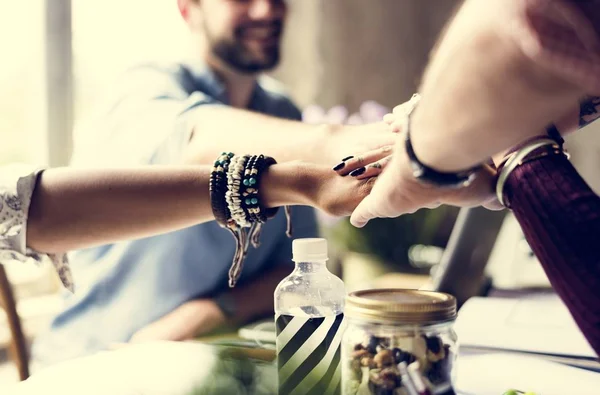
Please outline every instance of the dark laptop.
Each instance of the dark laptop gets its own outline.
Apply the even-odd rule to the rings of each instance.
[[[460,211],[446,248],[439,264],[432,279],[433,290],[451,294],[456,297],[459,307],[471,297],[485,294],[490,285],[489,281],[485,276],[485,269],[506,214],[506,210],[498,211],[491,211],[481,207],[474,208],[464,208]]]

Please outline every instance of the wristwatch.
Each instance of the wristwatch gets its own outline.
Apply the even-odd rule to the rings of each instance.
[[[415,178],[425,183],[440,187],[449,188],[460,188],[468,186],[475,180],[477,173],[482,167],[481,164],[466,170],[458,172],[442,172],[434,169],[422,163],[415,154],[410,137],[410,117],[412,112],[416,107],[416,102],[406,112],[405,116],[406,118],[404,123],[405,127],[405,149]]]

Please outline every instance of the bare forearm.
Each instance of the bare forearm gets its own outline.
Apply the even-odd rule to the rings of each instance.
[[[321,126],[304,124],[300,122],[282,119],[244,110],[221,106],[204,106],[197,109],[192,122],[193,127],[192,136],[185,157],[186,163],[203,164],[212,163],[217,155],[224,151],[229,151],[239,154],[258,152],[274,157],[280,162],[291,161],[301,159],[313,162],[318,162],[320,149],[323,145],[323,140],[333,126]]]
[[[541,67],[524,54],[506,26],[510,19],[517,0],[467,0],[447,31],[425,74],[421,90],[422,99],[413,117],[412,134],[414,148],[424,162],[442,170],[452,171],[470,167],[532,135],[538,134],[552,121],[563,116],[585,92]]]
[[[180,229],[213,219],[209,193],[210,166],[162,167],[154,166],[145,168],[131,169],[98,170],[67,168],[50,169],[43,172],[32,197],[27,226],[27,245],[40,252],[54,253],[133,238],[143,237]],[[293,163],[277,165],[270,168],[261,181],[263,202],[268,207],[298,204],[314,204],[306,186],[314,179],[313,175],[302,171],[302,165]]]
[[[123,239],[141,237],[174,230],[210,220],[212,216],[208,186],[210,174],[209,167],[162,168],[158,167],[120,170],[94,170],[66,168],[45,170],[42,174],[32,197],[27,228],[28,245],[41,252],[60,252]]]

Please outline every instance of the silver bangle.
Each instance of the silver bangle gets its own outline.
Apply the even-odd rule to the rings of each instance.
[[[496,185],[496,195],[499,202],[506,207],[504,200],[504,188],[509,175],[519,166],[520,166],[529,154],[542,147],[556,145],[557,142],[549,138],[545,138],[531,142],[512,154],[506,162],[498,178]]]

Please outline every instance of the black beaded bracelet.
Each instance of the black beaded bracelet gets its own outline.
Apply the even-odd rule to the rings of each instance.
[[[261,179],[264,174],[269,167],[277,163],[273,158],[260,155],[257,159],[256,172],[257,176],[255,185],[256,193],[259,194]],[[279,208],[266,208],[261,204],[261,200],[257,195],[256,199],[257,207],[250,210],[256,212],[260,222],[263,223],[270,219],[274,218],[278,212]],[[286,234],[290,239],[292,236],[292,222],[291,207],[285,205],[284,209],[287,223]],[[247,203],[256,203],[253,200]]]
[[[230,218],[225,199],[225,195],[227,191],[227,171],[230,161],[234,154],[223,152],[217,159],[214,164],[211,174],[209,186],[212,212],[217,222],[223,227],[229,226],[228,225]]]
[[[267,168],[276,163],[275,159],[262,155],[252,157],[245,169],[243,182],[244,190],[242,196],[242,204],[245,210],[247,211],[253,222],[265,223],[270,218],[276,215],[278,208],[267,209],[261,204],[260,195],[260,183],[262,176]]]
[[[211,174],[209,187],[212,211],[218,223],[229,231],[235,239],[236,245],[235,252],[229,274],[229,287],[235,286],[241,274],[250,242],[254,247],[258,247],[262,224],[276,215],[278,208],[267,209],[261,204],[260,193],[260,184],[262,176],[270,166],[277,162],[272,158],[260,155],[236,157],[231,153],[223,152],[215,162]],[[289,208],[286,207],[286,216],[288,220],[287,236],[291,236],[291,218],[289,214]]]
[[[242,181],[244,172],[246,165],[250,159],[250,155],[245,155],[243,156],[238,156],[233,158],[229,166],[229,169],[227,173],[227,180],[228,190],[226,194],[226,202],[231,215],[231,219],[237,223],[237,225],[243,228],[251,226],[252,222],[248,215],[244,210],[242,206]]]
[[[260,186],[262,177],[267,169],[271,166],[277,163],[272,157],[266,157],[261,155],[257,164],[258,173],[257,186],[260,191]],[[260,199],[258,199],[258,207],[259,211],[258,215],[260,222],[265,222],[269,219],[275,217],[279,209],[280,208],[267,208],[262,205]]]
[[[257,176],[258,170],[256,166],[259,156],[253,155],[247,162],[243,173],[241,191],[241,201],[242,207],[247,216],[252,223],[260,222],[259,218],[257,215],[256,208],[258,205],[259,198],[258,193]]]

